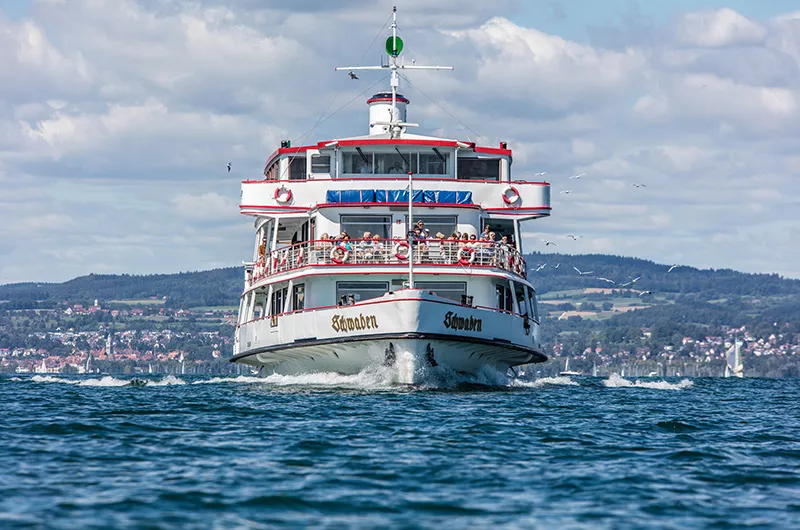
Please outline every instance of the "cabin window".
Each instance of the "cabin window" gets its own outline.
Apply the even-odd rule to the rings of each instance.
[[[433,153],[429,154],[425,153],[419,153],[419,174],[428,175],[443,175],[449,173],[449,154],[439,153]]]
[[[377,233],[382,239],[386,239],[390,238],[392,217],[391,216],[357,215],[340,215],[341,230],[347,232],[351,239],[357,239],[362,238],[365,232],[370,232],[373,237]]]
[[[307,180],[306,163],[306,156],[298,156],[296,157],[289,157],[289,180]]]
[[[496,284],[496,291],[497,305],[498,309],[505,311],[512,312],[514,311],[513,307],[513,303],[512,294],[510,287],[506,284]]]
[[[539,318],[538,307],[536,300],[535,291],[531,287],[527,287],[529,303],[532,310],[533,315],[533,319],[537,322],[539,322]]]
[[[467,291],[465,282],[415,282],[415,288],[431,291],[442,297],[458,302],[462,300],[462,295],[466,295]]]
[[[305,287],[303,283],[298,285],[294,285],[293,290],[293,294],[292,307],[294,311],[303,310],[305,307]]]
[[[284,305],[288,294],[288,286],[283,288],[275,288],[273,291],[270,306],[270,315],[277,315],[282,314],[284,309]]]
[[[425,215],[417,216],[415,215],[413,219],[415,226],[418,221],[422,220],[425,228],[429,231],[431,238],[434,238],[437,233],[443,234],[446,238],[456,231],[457,225],[457,216],[431,216]],[[408,228],[408,216],[406,216],[406,225]]]
[[[373,157],[371,153],[357,153],[344,153],[342,159],[343,169],[343,173],[356,174],[373,174]]]
[[[278,163],[274,163],[265,171],[264,175],[265,173],[266,180],[279,180],[278,169]]]
[[[417,161],[417,153],[376,153],[374,159],[375,173],[382,174],[407,174],[409,171],[416,174],[418,166]]]
[[[457,178],[465,180],[481,180],[498,181],[500,172],[500,159],[481,159],[459,158],[457,164]]]
[[[519,283],[514,282],[514,288],[515,298],[518,306],[518,310],[519,314],[528,314],[528,311],[526,303],[526,299],[525,286]]]
[[[314,174],[326,174],[330,173],[330,162],[331,158],[330,155],[312,155],[311,160],[311,172]]]
[[[336,295],[337,303],[341,305],[348,305],[351,301],[356,302],[375,298],[379,297],[388,292],[389,289],[388,282],[337,282],[336,287]]]

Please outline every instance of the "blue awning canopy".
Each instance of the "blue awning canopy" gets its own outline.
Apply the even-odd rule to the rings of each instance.
[[[364,190],[328,190],[326,194],[326,202],[330,204],[387,203],[408,203],[408,190],[382,190],[366,189]],[[414,190],[412,201],[414,203],[469,205],[473,204],[471,191]]]

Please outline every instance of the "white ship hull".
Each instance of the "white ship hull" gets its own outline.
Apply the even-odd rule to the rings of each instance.
[[[263,373],[293,375],[314,372],[335,372],[343,374],[356,374],[372,366],[388,365],[398,367],[398,383],[416,383],[426,369],[441,366],[463,373],[477,374],[484,366],[505,373],[509,367],[546,360],[537,343],[538,325],[529,320],[526,333],[525,318],[496,310],[465,306],[423,291],[405,290],[357,304],[281,316],[277,321],[268,317],[240,326],[236,355],[233,360],[264,368]]]

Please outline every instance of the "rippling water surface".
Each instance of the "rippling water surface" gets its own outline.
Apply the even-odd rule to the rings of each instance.
[[[800,527],[800,380],[669,379],[553,378],[520,382],[492,376],[474,384],[435,374],[421,387],[397,387],[378,371],[347,377],[323,373],[304,377],[126,379],[96,376],[0,376],[0,528],[117,528],[432,527],[463,528],[512,527],[673,528]]]

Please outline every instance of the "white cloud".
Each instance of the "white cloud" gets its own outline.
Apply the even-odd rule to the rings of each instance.
[[[389,13],[364,0],[287,2],[246,0],[80,0],[61,2],[38,0],[27,20],[13,21],[0,15],[0,218],[0,283],[27,280],[61,280],[91,272],[166,272],[237,264],[252,251],[250,219],[238,217],[239,180],[261,175],[264,161],[282,139],[314,141],[366,133],[365,89],[381,77],[366,72],[357,83],[333,71],[334,66],[374,61],[382,42],[364,52]],[[558,251],[615,253],[657,260],[800,276],[796,221],[800,183],[800,17],[797,13],[756,21],[728,9],[684,13],[674,25],[652,28],[650,39],[617,30],[613,48],[581,43],[512,21],[515,3],[408,0],[399,6],[407,60],[457,66],[454,72],[420,73],[400,88],[412,100],[408,118],[422,123],[421,131],[495,144],[504,139],[514,150],[514,178],[530,179],[535,171],[547,171],[553,187],[553,218],[524,225],[532,249],[540,232],[560,241]],[[302,139],[319,118],[353,101]],[[557,239],[568,232],[586,236],[577,242]],[[578,182],[567,178],[577,173],[588,174]],[[572,187],[569,197],[557,192]]]
[[[709,47],[754,44],[762,43],[767,34],[767,30],[759,24],[728,8],[688,13],[683,16],[677,28],[677,36],[680,43],[689,45]]]

